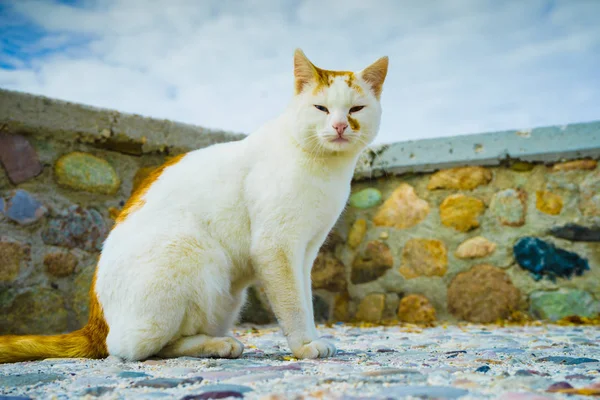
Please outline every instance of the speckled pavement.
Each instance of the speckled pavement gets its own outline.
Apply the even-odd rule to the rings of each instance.
[[[472,325],[423,328],[412,326],[388,326],[366,327],[339,324],[327,327],[320,326],[320,333],[336,342],[339,352],[335,357],[321,360],[297,360],[292,357],[280,332],[274,327],[257,330],[247,327],[236,330],[235,334],[246,346],[243,356],[238,360],[184,358],[130,363],[122,363],[112,357],[106,360],[54,359],[28,363],[0,365],[0,393],[6,396],[40,399],[102,398],[107,399],[203,399],[216,398],[277,399],[420,399],[424,398],[473,399],[507,399],[524,400],[593,398],[600,395],[600,326],[517,326],[501,327]]]

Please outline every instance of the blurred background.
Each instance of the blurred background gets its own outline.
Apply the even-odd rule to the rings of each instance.
[[[444,1],[268,0],[248,1],[200,0],[1,0],[0,5],[0,87],[92,105],[248,134],[281,111],[292,95],[292,57],[294,48],[301,47],[317,66],[327,69],[359,70],[384,54],[389,56],[391,65],[383,96],[384,112],[378,143],[597,120],[600,101],[600,0],[531,0],[527,1],[469,0]]]

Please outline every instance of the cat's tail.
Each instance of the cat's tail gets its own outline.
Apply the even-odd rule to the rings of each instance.
[[[37,335],[30,335],[20,336],[14,335],[0,336],[0,363],[7,363],[38,360],[48,358],[104,358],[108,356],[106,345],[106,338],[108,334],[108,325],[104,319],[102,310],[95,293],[95,277],[90,292],[90,315],[87,325],[81,329],[67,334],[49,336]]]

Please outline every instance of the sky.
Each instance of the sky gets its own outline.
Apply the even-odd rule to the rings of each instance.
[[[186,0],[0,0],[0,87],[96,106],[242,133],[250,133],[283,111],[293,94],[293,49],[300,48],[320,68],[358,71],[385,54],[390,57],[390,65],[382,97],[382,123],[376,143],[383,143],[600,120],[600,0]]]

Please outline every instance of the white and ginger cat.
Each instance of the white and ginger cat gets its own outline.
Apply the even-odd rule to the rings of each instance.
[[[245,289],[256,280],[262,285],[291,350],[297,358],[329,357],[336,352],[334,345],[318,336],[313,315],[310,272],[319,249],[345,207],[355,166],[360,153],[375,137],[379,129],[381,113],[380,98],[388,67],[386,56],[359,72],[331,71],[321,69],[312,64],[300,49],[294,55],[295,95],[281,115],[240,141],[214,145],[178,156],[153,172],[128,201],[103,245],[90,295],[90,319],[85,327],[69,334],[50,336],[0,336],[0,363],[56,357],[104,358],[110,355],[126,360],[142,360],[151,356],[239,357],[244,349],[242,343],[228,335],[245,301]]]

